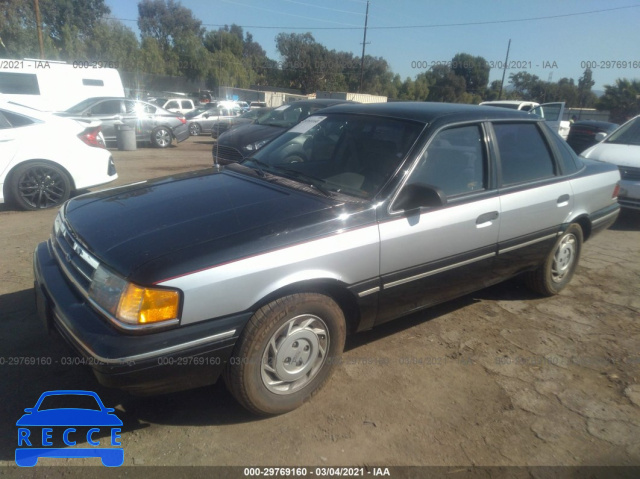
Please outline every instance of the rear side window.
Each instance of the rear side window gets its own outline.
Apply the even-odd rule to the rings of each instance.
[[[191,109],[193,108],[193,104],[189,101],[184,101],[184,100],[180,103],[182,103],[182,108],[185,109]]]
[[[180,106],[177,101],[170,101],[165,107],[165,109],[179,109],[180,107]]]
[[[97,115],[114,115],[121,114],[123,108],[121,100],[108,100],[99,103],[91,109],[91,113]]]
[[[554,132],[550,130],[548,126],[545,126],[549,132],[548,136],[558,151],[563,175],[568,175],[576,172],[579,168],[578,162],[580,162],[567,143]]]
[[[493,125],[495,131],[501,166],[502,184],[506,186],[549,178],[555,176],[554,162],[548,147],[535,123],[497,123]]]
[[[4,121],[0,120],[0,128],[15,128],[24,126],[29,125],[35,123],[30,118],[7,111],[1,111]]]
[[[11,72],[0,72],[0,93],[9,94],[17,94],[40,95],[39,84],[36,74],[19,73]]]
[[[449,197],[486,189],[486,159],[482,131],[479,125],[468,126],[451,128],[439,132],[430,144],[412,174],[409,183],[422,183],[438,187]]]

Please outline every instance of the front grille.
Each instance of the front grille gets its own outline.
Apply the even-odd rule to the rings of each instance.
[[[231,162],[241,162],[244,158],[240,151],[232,147],[216,144],[213,148],[213,153],[214,159],[218,161]]]
[[[640,168],[635,167],[619,166],[620,175],[622,179],[626,180],[635,181],[640,181]]]
[[[54,254],[59,265],[62,270],[68,278],[79,290],[84,296],[88,295],[90,285],[92,276],[99,263],[96,259],[91,256],[73,237],[61,221],[56,221],[56,227],[51,241]]]

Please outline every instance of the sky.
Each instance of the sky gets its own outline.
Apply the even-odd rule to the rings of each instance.
[[[491,64],[490,81],[502,79],[508,44],[511,39],[505,82],[508,83],[509,74],[524,71],[555,82],[564,77],[572,78],[577,82],[589,64],[592,68],[596,91],[620,78],[640,79],[640,0],[450,0],[444,1],[422,0],[371,0],[369,6],[366,54],[386,59],[394,73],[412,78],[439,62],[450,62],[454,54],[462,52],[485,58]],[[215,30],[224,25],[237,24],[252,34],[271,59],[282,61],[274,45],[277,33],[312,33],[315,40],[332,50],[352,52],[357,58],[361,56],[367,0],[182,0],[180,4],[190,9],[207,30]],[[111,17],[119,19],[137,32],[137,0],[105,0],[111,11]]]

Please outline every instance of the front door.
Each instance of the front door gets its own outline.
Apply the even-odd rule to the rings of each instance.
[[[471,124],[444,129],[437,133],[418,161],[403,188],[415,183],[437,187],[446,198],[446,205],[411,211],[395,211],[392,203],[390,211],[384,213],[379,222],[381,245],[381,288],[377,324],[390,320],[412,311],[427,307],[484,287],[493,282],[492,274],[500,223],[500,200],[489,174],[485,130],[481,124]]]

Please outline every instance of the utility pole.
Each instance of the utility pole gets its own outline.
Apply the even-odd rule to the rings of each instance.
[[[366,40],[367,30],[368,18],[369,4],[369,0],[367,0],[366,13],[364,29],[364,36],[362,46],[363,44],[361,61],[360,76],[360,80],[359,93],[362,92],[364,72],[364,68],[365,48],[367,43]]]
[[[34,0],[35,16],[36,16],[37,30],[39,44],[40,54],[40,59],[44,59],[44,52],[43,39],[41,21],[39,5],[39,0]]]
[[[505,62],[503,72],[502,79],[499,92],[498,100],[502,99],[501,98],[506,71],[508,63],[509,53],[510,49],[511,39],[509,39],[508,45]]]

